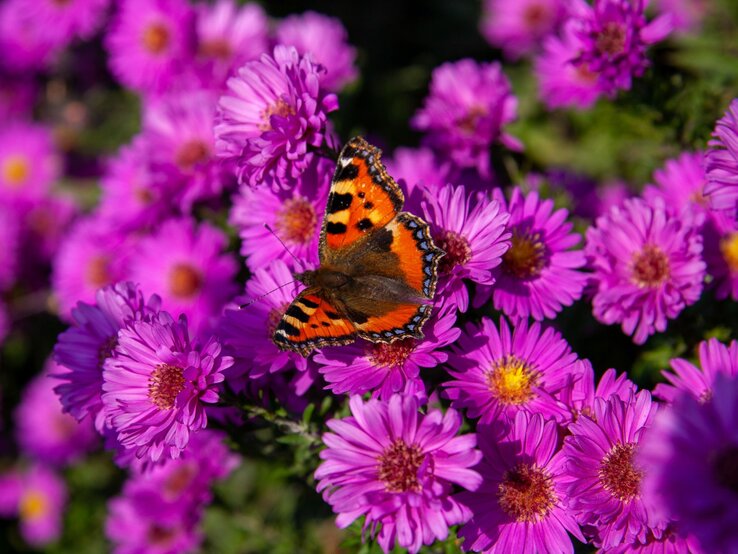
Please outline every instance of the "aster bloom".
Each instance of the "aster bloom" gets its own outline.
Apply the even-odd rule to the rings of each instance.
[[[109,0],[15,0],[16,6],[33,25],[43,30],[47,40],[56,46],[65,46],[75,38],[88,39],[99,27],[109,5]]]
[[[738,548],[738,535],[734,526],[738,518],[738,486],[736,482],[735,460],[738,453],[738,435],[736,429],[738,418],[738,378],[721,373],[715,380],[711,402],[701,402],[690,394],[681,394],[671,406],[660,413],[648,434],[640,457],[641,463],[648,466],[650,471],[645,478],[644,491],[672,517],[678,520],[681,528],[695,536],[705,552],[735,552]]]
[[[447,185],[433,194],[429,193],[425,195],[422,205],[426,218],[431,226],[431,231],[435,244],[445,252],[438,269],[440,278],[440,294],[446,297],[462,311],[467,311],[469,302],[468,292],[463,280],[467,279],[482,285],[492,285],[495,281],[492,270],[501,263],[502,257],[509,247],[510,234],[505,231],[509,216],[496,200],[491,200],[484,193],[471,193],[468,197],[464,186]]]
[[[290,188],[309,166],[314,154],[324,143],[328,113],[339,109],[336,94],[326,92],[320,88],[320,79],[325,70],[308,56],[300,56],[295,48],[277,45],[272,55],[263,54],[259,60],[246,63],[227,83],[228,91],[219,99],[220,121],[215,127],[216,149],[221,157],[236,164],[240,183],[255,186],[264,183],[275,190]]]
[[[176,315],[185,314],[192,329],[196,334],[206,332],[223,307],[236,291],[234,280],[238,265],[232,255],[223,252],[227,244],[226,236],[218,229],[207,223],[197,224],[192,218],[166,220],[156,231],[138,243],[135,253],[131,255],[128,276],[145,290],[157,292],[162,300],[162,308]]]
[[[655,185],[648,185],[644,188],[643,196],[646,200],[651,201],[656,198],[661,198],[669,209],[677,215],[686,209],[703,213],[707,215],[708,209],[702,192],[706,183],[705,168],[705,152],[698,151],[696,152],[685,152],[676,158],[667,160],[662,168],[655,171],[653,176]]]
[[[645,469],[637,459],[637,451],[656,414],[657,406],[652,400],[649,391],[642,391],[623,400],[615,394],[606,399],[595,398],[592,417],[582,416],[568,426],[570,435],[565,438],[562,453],[566,460],[564,476],[570,509],[586,532],[593,535],[593,544],[606,550],[619,545],[645,541],[650,533],[659,539],[668,522],[661,517],[648,498],[642,494],[641,485]]]
[[[315,158],[293,189],[277,193],[266,187],[241,187],[239,192],[234,198],[229,223],[238,230],[242,242],[241,251],[251,272],[264,267],[276,259],[281,259],[296,270],[295,257],[308,265],[318,263],[318,246],[322,221],[335,164],[324,158]],[[272,231],[266,228],[266,223]]]
[[[8,72],[21,75],[45,69],[52,62],[58,51],[48,37],[44,29],[36,25],[18,6],[27,0],[9,0],[0,4],[0,49],[7,54],[0,58],[0,68]],[[16,79],[14,74],[13,79],[3,79],[3,81]]]
[[[160,312],[148,320],[134,321],[118,332],[116,345],[111,356],[105,362],[103,368],[103,390],[102,399],[108,423],[116,432],[121,445],[127,448],[137,448],[137,457],[149,457],[153,462],[163,458],[177,458],[189,441],[190,434],[205,427],[207,423],[205,405],[218,401],[217,384],[223,380],[223,371],[233,364],[232,358],[221,355],[221,344],[212,337],[201,346],[190,340],[185,317],[176,322],[167,312]]]
[[[21,122],[16,122],[0,127],[0,200],[4,203],[14,199],[29,201],[36,201],[47,195],[54,181],[60,177],[60,160],[54,147],[50,129],[40,125]]]
[[[731,217],[735,218],[738,211],[738,99],[734,99],[723,117],[718,120],[710,141],[705,163],[707,179],[704,189],[704,194],[713,209],[727,212]]]
[[[647,47],[662,40],[671,32],[672,28],[669,16],[662,15],[647,23],[644,12],[647,1],[641,0],[596,0],[591,6],[583,0],[575,0],[570,4],[573,21],[573,32],[581,42],[583,47],[578,57],[572,61],[577,65],[584,66],[590,72],[595,74],[605,94],[613,97],[618,90],[630,90],[632,78],[641,76],[649,64],[646,54]]]
[[[34,245],[25,249],[22,259],[22,268],[28,276],[41,273],[45,275],[47,266],[60,247],[72,224],[79,214],[80,208],[75,198],[69,196],[55,195],[51,195],[24,206],[21,212],[24,221],[23,238],[23,245]]]
[[[738,300],[738,221],[724,212],[711,211],[703,230],[703,239],[704,250],[703,257],[707,265],[708,272],[713,278],[711,285],[715,290],[715,296],[719,299],[730,297],[734,300]]]
[[[109,62],[112,72],[123,85],[143,93],[159,93],[171,88],[184,72],[193,59],[195,43],[194,26],[194,12],[185,0],[125,0],[120,3],[119,9],[107,35],[105,43],[109,54]]]
[[[567,496],[562,482],[563,458],[558,450],[559,442],[556,422],[546,419],[540,414],[528,414],[519,411],[507,426],[480,426],[478,430],[479,444],[484,457],[481,463],[475,467],[483,477],[482,485],[474,492],[463,492],[455,498],[469,507],[474,517],[459,531],[459,537],[464,539],[462,549],[491,553],[513,553],[530,554],[546,552],[573,553],[573,547],[567,531],[580,540],[584,539],[575,520],[566,508]]]
[[[446,155],[460,168],[476,168],[484,178],[490,175],[489,151],[492,144],[498,141],[512,150],[522,150],[522,144],[502,129],[517,117],[517,99],[513,96],[510,84],[499,63],[479,63],[467,58],[457,62],[444,64],[434,69],[431,80],[429,96],[425,99],[423,108],[414,115],[411,124],[414,129],[426,132],[426,141],[429,146]]]
[[[317,489],[338,515],[336,524],[343,529],[360,516],[365,515],[364,527],[374,536],[379,526],[377,541],[384,552],[389,552],[396,544],[414,554],[424,545],[447,538],[449,526],[464,522],[470,517],[471,513],[451,496],[452,483],[473,491],[480,483],[480,475],[469,468],[479,461],[481,454],[475,449],[476,437],[472,434],[456,436],[462,420],[454,410],[448,410],[445,415],[435,409],[424,415],[419,413],[417,399],[393,394],[388,401],[370,400],[365,403],[357,396],[350,398],[351,417],[326,422],[332,432],[324,434],[323,440],[327,448],[319,454],[323,462],[316,471]]]
[[[572,231],[573,224],[567,221],[568,212],[564,209],[554,210],[554,204],[552,199],[541,200],[535,190],[524,196],[519,187],[514,187],[508,204],[500,191],[496,189],[494,196],[510,214],[508,230],[512,232],[511,247],[503,254],[502,263],[492,272],[497,281],[493,293],[494,306],[513,320],[530,317],[540,321],[547,318],[554,318],[565,306],[569,306],[581,296],[588,277],[580,270],[586,264],[583,251],[571,249],[581,241],[580,235]]]
[[[443,185],[452,181],[451,176],[452,170],[451,165],[448,161],[440,159],[430,148],[424,147],[417,148],[399,147],[393,153],[392,159],[383,160],[389,174],[393,176],[395,180],[403,185],[403,190],[406,194],[406,201],[410,203],[416,190],[434,192],[438,190]]]
[[[704,552],[694,536],[686,534],[675,524],[670,524],[660,535],[657,539],[652,533],[648,534],[644,542],[637,541],[630,544],[622,544],[613,548],[607,549],[607,554],[703,554]]]
[[[653,332],[666,330],[667,320],[677,317],[684,307],[697,301],[702,291],[705,265],[701,258],[702,240],[695,223],[699,223],[700,218],[678,217],[671,215],[662,201],[649,203],[639,198],[625,200],[622,206],[615,207],[605,216],[598,218],[596,226],[588,229],[585,251],[594,272],[593,279],[594,290],[593,311],[596,318],[604,324],[620,323],[625,334],[632,335],[635,343],[642,344]]]
[[[21,479],[21,491],[18,500],[18,513],[21,533],[25,541],[37,547],[41,547],[58,539],[61,534],[63,512],[67,497],[67,493],[64,481],[51,470],[41,465],[34,465],[25,472]]]
[[[59,335],[54,351],[54,360],[64,369],[51,374],[62,383],[55,388],[64,410],[79,421],[89,416],[95,423],[96,428],[102,432],[104,425],[104,417],[102,401],[102,371],[105,360],[111,356],[116,345],[118,331],[132,321],[151,318],[159,309],[159,298],[155,295],[145,301],[142,293],[137,286],[129,282],[122,282],[97,290],[94,304],[80,302],[71,311],[72,327]]]
[[[693,32],[698,30],[704,18],[710,10],[710,3],[706,0],[656,0],[655,4],[658,11],[669,15],[673,26],[675,30],[683,32]]]
[[[626,402],[632,393],[637,393],[637,387],[628,377],[627,373],[622,373],[618,376],[616,370],[612,368],[605,370],[595,388],[595,379],[594,370],[589,360],[578,360],[576,370],[572,372],[568,385],[559,392],[557,396],[571,411],[573,421],[583,414],[590,418],[594,418],[594,404],[596,398],[607,400],[614,394]]]
[[[291,15],[278,23],[276,31],[276,39],[278,43],[295,47],[300,55],[310,55],[313,61],[322,65],[327,70],[320,78],[322,87],[330,91],[338,92],[347,84],[356,79],[358,72],[355,64],[356,50],[348,44],[347,32],[340,20],[314,12],[309,11],[299,15]]]
[[[367,392],[386,400],[393,394],[403,392],[410,383],[418,382],[422,387],[421,369],[434,367],[446,361],[449,355],[441,349],[455,342],[460,334],[460,330],[454,326],[456,319],[455,310],[448,306],[439,307],[423,327],[424,339],[407,338],[390,343],[373,343],[366,341],[359,341],[347,346],[322,348],[313,359],[319,366],[319,370],[328,384],[326,388],[336,394],[363,394]]]
[[[49,361],[43,373],[30,382],[25,390],[21,401],[16,410],[14,419],[17,442],[24,453],[45,463],[57,465],[66,465],[78,459],[96,446],[98,439],[90,419],[78,422],[71,415],[63,413],[61,401],[53,389],[58,382],[51,376],[67,370]]]
[[[219,0],[213,5],[200,5],[196,24],[197,44],[197,59],[203,66],[205,84],[212,87],[214,83],[224,85],[227,78],[238,68],[246,62],[257,58],[268,49],[268,36],[269,28],[268,19],[262,7],[255,3],[249,3],[239,7],[234,0]]]
[[[507,58],[516,59],[537,49],[540,45],[544,37],[554,32],[566,15],[565,3],[560,0],[525,0],[517,2],[507,2],[503,0],[486,0],[483,5],[483,12],[480,28],[482,34],[491,45],[501,48]]]
[[[687,393],[702,402],[709,402],[714,392],[714,385],[718,375],[723,374],[732,377],[738,377],[738,342],[733,341],[727,346],[713,338],[700,342],[699,347],[699,368],[687,360],[680,358],[671,359],[670,364],[673,372],[662,371],[663,376],[668,380],[670,384],[661,383],[657,384],[654,390],[654,395],[671,404],[683,393]]]
[[[452,401],[452,407],[466,410],[467,417],[480,419],[480,423],[488,423],[502,416],[510,420],[520,411],[539,413],[562,421],[570,416],[567,407],[554,397],[566,385],[577,368],[575,364],[577,358],[561,335],[550,327],[544,328],[537,322],[529,326],[526,320],[522,320],[512,331],[505,320],[501,318],[499,328],[490,319],[484,318],[480,327],[470,324],[453,350],[448,371],[454,379],[445,383],[446,394]]]

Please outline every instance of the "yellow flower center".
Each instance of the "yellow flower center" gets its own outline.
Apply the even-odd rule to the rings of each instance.
[[[267,107],[262,113],[262,122],[259,126],[260,131],[267,131],[272,129],[270,117],[273,115],[277,115],[282,117],[286,117],[290,115],[294,115],[296,113],[294,107],[289,104],[284,100],[280,98],[276,103]]]
[[[545,247],[539,233],[531,234],[514,230],[511,241],[511,246],[503,256],[503,270],[510,275],[519,279],[527,279],[537,277],[541,272],[545,264]]]
[[[153,54],[159,54],[165,51],[170,41],[170,33],[166,26],[160,23],[154,23],[145,28],[142,38],[142,41],[144,48]]]
[[[533,397],[532,387],[537,383],[538,377],[537,372],[520,359],[513,355],[508,355],[495,365],[492,370],[487,373],[488,388],[501,403],[509,405],[523,405]]]
[[[174,407],[177,395],[185,388],[186,381],[183,375],[183,369],[179,367],[165,364],[161,364],[155,368],[150,377],[148,386],[150,399],[160,410],[169,410]]]
[[[169,276],[169,284],[170,292],[175,296],[179,298],[190,298],[197,294],[201,288],[203,283],[203,279],[199,271],[190,265],[185,263],[180,263],[174,265],[170,271]]]
[[[31,520],[41,518],[48,512],[48,503],[46,495],[36,490],[29,490],[21,498],[19,509],[21,519],[26,520]]]
[[[664,283],[669,277],[670,273],[669,257],[659,248],[653,245],[646,244],[641,251],[634,254],[632,262],[632,279],[634,283],[642,287],[657,287]]]
[[[549,511],[554,507],[558,499],[555,493],[551,479],[544,470],[528,464],[521,463],[513,469],[506,471],[498,488],[498,502],[503,511],[516,521],[533,523],[544,518]]]
[[[203,142],[199,140],[191,140],[183,144],[175,154],[175,163],[182,171],[191,171],[195,165],[208,161],[211,155],[210,148]]]
[[[722,239],[720,243],[720,250],[732,274],[733,273],[738,273],[738,231],[735,231]]]
[[[3,161],[2,168],[2,173],[3,179],[7,185],[13,188],[19,188],[24,185],[30,174],[30,166],[29,161],[25,156],[19,155],[11,155]]]
[[[109,269],[110,259],[100,253],[89,260],[86,273],[87,281],[92,287],[97,289],[109,284],[112,280]]]
[[[423,462],[425,457],[418,445],[407,445],[404,440],[400,438],[387,447],[379,458],[379,480],[384,482],[386,492],[406,492],[410,491],[419,492],[422,487],[417,478],[418,471]]]
[[[275,224],[277,235],[283,240],[287,242],[302,244],[307,244],[312,238],[315,232],[317,221],[317,216],[312,204],[305,198],[297,196],[285,201],[277,213]]]

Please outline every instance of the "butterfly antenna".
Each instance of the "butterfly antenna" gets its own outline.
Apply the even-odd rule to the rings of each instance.
[[[285,250],[297,263],[302,270],[304,267],[301,260],[292,252],[290,250],[287,246],[282,240],[268,224],[264,222],[264,227],[278,240]]]
[[[298,281],[295,279],[291,281],[283,284],[282,284],[271,290],[257,297],[252,299],[246,303],[239,305],[239,309],[244,309],[253,304],[261,300],[267,296],[286,286],[290,285]]]

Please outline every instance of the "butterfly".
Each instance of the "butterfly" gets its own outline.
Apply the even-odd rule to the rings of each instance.
[[[419,217],[401,210],[404,203],[403,193],[381,162],[381,151],[358,136],[349,141],[340,153],[330,189],[319,242],[319,269],[293,274],[305,287],[288,307],[274,331],[272,340],[280,349],[295,351],[307,357],[316,347],[350,344],[358,337],[374,342],[390,342],[407,338],[423,339],[422,326],[430,316],[438,277],[438,264],[444,252],[433,244],[428,224]]]

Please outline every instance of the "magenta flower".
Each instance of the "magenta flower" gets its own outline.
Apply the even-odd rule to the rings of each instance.
[[[711,401],[702,403],[691,394],[683,394],[676,398],[674,404],[659,414],[644,443],[640,458],[641,462],[650,468],[644,483],[644,492],[667,513],[679,521],[679,526],[697,538],[704,552],[735,552],[738,548],[738,535],[734,526],[738,518],[738,508],[735,463],[738,444],[736,425],[738,418],[738,379],[724,374],[716,376]]]
[[[738,300],[738,221],[724,212],[711,211],[703,230],[703,239],[704,250],[703,257],[707,265],[708,272],[713,278],[711,285],[715,290],[715,294],[718,299],[730,297],[734,300]]]
[[[484,318],[480,328],[470,324],[454,348],[448,371],[455,379],[445,383],[446,393],[455,409],[465,409],[469,418],[481,418],[480,423],[489,423],[502,416],[512,420],[518,411],[537,413],[563,421],[570,416],[568,408],[554,397],[567,384],[577,368],[576,363],[577,358],[561,335],[551,328],[543,328],[536,322],[529,327],[526,319],[522,320],[512,331],[505,320],[501,317],[499,331],[492,320]]]
[[[154,291],[161,297],[163,309],[177,315],[186,314],[191,328],[195,334],[205,333],[212,325],[224,306],[236,292],[234,280],[237,269],[237,263],[231,254],[223,252],[227,244],[226,236],[218,229],[207,223],[196,224],[193,218],[170,220],[162,223],[156,232],[140,241],[130,259],[129,271],[130,279],[140,284],[143,290]]]
[[[265,54],[257,61],[248,62],[227,83],[228,91],[220,99],[220,122],[215,126],[216,146],[218,155],[237,164],[239,182],[253,186],[265,183],[276,191],[291,188],[309,166],[315,151],[323,146],[326,132],[327,114],[338,109],[337,95],[323,91],[319,84],[324,68],[314,63],[309,56],[300,56],[295,48],[277,45],[272,56]]]
[[[566,458],[564,476],[570,512],[576,516],[586,533],[590,534],[595,545],[606,550],[619,545],[645,541],[650,533],[659,539],[667,524],[649,500],[642,493],[641,486],[645,468],[638,462],[636,453],[640,447],[644,434],[651,425],[657,408],[648,391],[642,391],[623,400],[615,394],[607,399],[595,398],[592,417],[582,416],[568,426],[570,435],[565,438],[562,454]]]
[[[411,122],[413,128],[427,133],[426,138],[427,144],[450,158],[460,168],[476,168],[483,177],[488,177],[490,173],[489,149],[496,140],[512,150],[522,150],[522,144],[502,129],[516,118],[517,100],[512,93],[510,84],[499,63],[478,63],[470,59],[464,59],[457,62],[444,64],[434,69],[430,86],[430,94],[426,97],[423,108],[416,113]]]
[[[660,532],[660,537],[655,537],[652,533],[648,533],[644,542],[636,541],[629,544],[621,544],[606,551],[609,554],[705,554],[694,536],[686,534],[676,524],[671,524],[662,532]]]
[[[337,92],[356,79],[358,72],[355,64],[356,50],[348,44],[348,37],[347,32],[340,20],[314,12],[308,11],[301,15],[292,15],[287,17],[278,24],[276,31],[276,42],[289,46],[294,46],[300,55],[309,55],[313,61],[323,66],[327,71],[320,76],[321,86],[330,91]]]
[[[22,451],[33,458],[46,463],[60,466],[69,464],[77,460],[96,446],[99,440],[90,418],[78,423],[71,415],[63,413],[62,406],[54,388],[57,382],[54,377],[68,370],[49,360],[43,372],[29,383],[17,408],[14,416],[16,440]]]
[[[102,399],[108,423],[115,432],[123,448],[137,448],[137,457],[149,457],[153,462],[163,458],[177,458],[189,442],[190,434],[205,427],[207,423],[205,405],[218,401],[217,384],[223,380],[223,371],[233,364],[232,358],[221,355],[221,345],[212,337],[202,347],[190,340],[185,317],[176,322],[167,312],[160,312],[149,320],[134,321],[118,332],[118,340],[112,354],[103,365],[103,390]]]
[[[710,140],[705,165],[707,182],[704,188],[704,194],[713,209],[725,211],[735,220],[738,209],[738,99],[734,99],[723,117],[717,121],[712,140]]]
[[[441,349],[457,340],[461,331],[454,326],[456,319],[455,310],[450,307],[437,307],[436,312],[423,327],[424,338],[420,340],[408,338],[390,343],[374,343],[362,341],[346,346],[322,348],[313,359],[319,366],[319,370],[328,384],[326,388],[336,394],[362,394],[370,392],[382,399],[387,400],[391,395],[405,391],[409,383],[419,383],[422,388],[421,368],[431,368],[445,362],[449,355]]]
[[[708,210],[703,192],[706,183],[705,168],[705,152],[699,151],[695,152],[685,152],[675,159],[667,160],[662,168],[655,171],[653,177],[656,185],[647,185],[643,192],[643,197],[648,201],[652,201],[656,198],[661,198],[669,210],[676,215],[680,215],[684,210],[689,210],[707,214]]]
[[[21,241],[22,237],[21,233],[22,229],[20,218],[18,217],[17,210],[15,203],[8,203],[6,204],[0,204],[0,252],[3,252],[3,262],[0,266],[0,292],[6,291],[12,287],[18,277],[20,261]]]
[[[88,39],[100,26],[109,6],[109,0],[66,0],[62,1],[54,0],[15,0],[16,7],[27,19],[33,26],[44,30],[45,39],[55,46],[65,46],[75,38]]]
[[[662,15],[647,23],[644,12],[647,1],[641,0],[596,0],[592,6],[581,0],[574,0],[571,4],[571,9],[573,21],[572,30],[582,44],[582,49],[578,57],[572,60],[575,64],[583,66],[590,72],[595,74],[604,93],[612,97],[620,90],[630,90],[632,77],[641,77],[649,63],[645,53],[648,46],[664,39],[672,30],[669,16]]]
[[[466,311],[470,302],[464,279],[469,280],[481,285],[491,285],[495,283],[493,269],[500,264],[510,244],[510,235],[506,227],[509,216],[497,200],[492,200],[484,193],[471,193],[468,197],[464,186],[446,185],[436,192],[426,194],[421,206],[429,223],[435,244],[445,252],[445,256],[441,258],[438,269],[440,278],[439,294],[445,297],[461,311]]]
[[[546,36],[554,32],[561,23],[567,14],[566,3],[561,0],[524,0],[516,2],[507,2],[503,0],[485,0],[480,28],[481,33],[490,44],[503,50],[506,57],[510,59],[517,59],[538,49]]]
[[[47,35],[47,30],[36,25],[19,6],[27,0],[9,0],[0,4],[0,50],[5,54],[0,59],[0,68],[10,73],[28,77],[29,73],[46,69],[57,55],[58,50]],[[3,77],[3,81],[16,80],[16,75],[11,78]]]
[[[194,12],[185,0],[123,0],[120,4],[116,17],[110,27],[105,42],[109,55],[109,62],[112,72],[123,85],[142,93],[158,93],[170,90],[193,60],[195,43],[194,28]]]
[[[62,531],[62,520],[67,497],[66,487],[63,480],[51,470],[41,465],[34,465],[25,472],[21,479],[21,487],[17,511],[20,521],[20,530],[25,541],[36,547],[42,547],[58,539]]]
[[[280,259],[296,270],[302,269],[296,266],[295,257],[304,264],[317,266],[319,237],[329,189],[335,166],[333,162],[324,158],[315,158],[294,188],[288,191],[276,192],[266,187],[251,188],[243,186],[234,198],[229,220],[230,224],[238,230],[242,242],[240,251],[251,271],[264,267],[276,259]],[[266,228],[267,223],[272,231]]]
[[[440,159],[430,148],[424,147],[417,148],[399,147],[393,153],[392,159],[382,159],[388,171],[402,187],[406,194],[406,201],[411,200],[407,197],[414,196],[415,191],[428,191],[433,194],[443,186],[452,181],[451,176],[451,164],[447,161]]]
[[[0,202],[6,203],[12,200],[37,201],[46,196],[55,180],[60,177],[61,169],[60,160],[52,140],[51,130],[40,125],[18,122],[0,127]]]
[[[384,553],[389,552],[396,544],[414,554],[425,544],[446,539],[449,527],[467,520],[472,514],[451,496],[452,483],[473,491],[481,482],[479,474],[469,468],[479,461],[481,454],[475,449],[476,437],[472,434],[456,436],[462,419],[454,410],[448,410],[445,415],[438,410],[430,410],[425,416],[418,412],[418,404],[415,398],[393,395],[388,401],[370,400],[365,403],[356,395],[350,401],[352,416],[341,420],[331,420],[326,424],[333,432],[322,436],[327,448],[320,453],[323,462],[316,471],[317,489],[338,515],[336,522],[340,528],[345,528],[360,516],[365,515],[364,527],[373,537],[378,530],[377,540]]]
[[[104,425],[104,417],[102,399],[102,371],[105,360],[111,356],[118,340],[117,335],[119,330],[134,320],[149,319],[159,311],[159,298],[155,295],[145,302],[143,294],[134,283],[122,282],[97,290],[93,306],[81,301],[71,311],[72,327],[59,335],[54,351],[54,361],[65,369],[51,375],[63,382],[54,389],[60,398],[64,411],[81,421],[88,416],[93,420],[98,431],[102,432]]]
[[[649,203],[635,197],[624,201],[622,206],[612,208],[608,215],[598,218],[596,226],[588,229],[585,250],[594,273],[594,287],[593,311],[596,318],[604,324],[621,323],[623,332],[633,336],[634,343],[641,344],[654,332],[666,330],[667,320],[677,317],[684,307],[697,301],[702,291],[705,265],[701,258],[702,240],[695,223],[699,223],[699,218],[680,217],[672,216],[662,201]]]
[[[683,393],[687,393],[701,402],[708,402],[714,393],[714,385],[718,375],[722,374],[732,377],[738,377],[738,342],[733,341],[727,346],[713,338],[699,343],[699,362],[701,369],[684,359],[680,358],[671,359],[670,364],[674,373],[662,371],[663,376],[672,384],[658,383],[654,390],[654,395],[671,404]]]
[[[575,520],[566,508],[567,496],[562,482],[563,458],[558,449],[559,442],[556,422],[545,420],[541,414],[528,414],[519,411],[506,426],[479,426],[479,444],[484,456],[482,462],[475,468],[482,474],[483,482],[476,491],[460,493],[456,498],[470,508],[474,517],[459,531],[459,537],[464,539],[463,549],[498,554],[513,552],[524,554],[533,554],[546,552],[573,553],[573,547],[567,531],[580,540],[585,540]]]
[[[675,30],[685,32],[693,32],[698,30],[704,18],[710,11],[712,7],[711,3],[707,0],[656,0],[655,4],[658,11],[669,15],[673,26]]]
[[[560,391],[557,396],[571,411],[572,420],[575,421],[582,415],[592,418],[594,417],[594,407],[595,399],[607,400],[614,395],[627,402],[631,394],[637,393],[637,386],[628,379],[627,373],[622,373],[618,376],[616,370],[611,368],[603,373],[596,387],[594,370],[589,360],[580,360],[575,371],[571,373],[571,378],[567,386]]]
[[[50,195],[30,204],[26,204],[22,213],[25,225],[23,240],[24,245],[33,245],[30,252],[27,247],[22,258],[23,270],[29,275],[35,274],[37,279],[41,272],[46,280],[46,269],[61,245],[73,223],[78,217],[80,209],[76,199],[70,196],[54,195]]]
[[[567,221],[568,212],[564,209],[553,211],[554,205],[552,199],[540,200],[536,191],[524,195],[517,186],[513,191],[508,205],[501,191],[495,190],[495,197],[510,214],[508,228],[512,233],[511,248],[502,256],[502,263],[492,272],[497,281],[493,292],[494,306],[514,320],[531,316],[537,320],[552,318],[566,306],[573,304],[581,296],[588,277],[580,270],[586,263],[583,251],[571,249],[582,239],[579,234],[571,232],[573,224]]]

